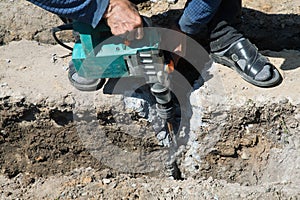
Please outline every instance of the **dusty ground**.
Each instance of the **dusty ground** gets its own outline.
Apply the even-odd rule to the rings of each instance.
[[[284,80],[278,87],[266,89],[256,88],[242,80],[238,75],[226,67],[210,63],[202,70],[201,75],[205,82],[200,88],[195,88],[189,95],[190,99],[189,128],[189,135],[177,155],[177,173],[174,180],[164,164],[166,157],[174,152],[161,146],[155,137],[154,124],[136,115],[136,113],[123,107],[126,97],[118,94],[104,94],[105,90],[89,93],[79,92],[68,83],[67,76],[68,57],[69,51],[53,43],[49,30],[53,26],[60,24],[60,20],[55,16],[33,6],[25,1],[5,1],[0,1],[0,41],[2,45],[0,49],[0,191],[1,199],[173,199],[291,199],[295,200],[300,198],[300,151],[300,124],[299,96],[300,56],[299,25],[300,4],[297,0],[273,1],[244,1],[243,19],[245,24],[240,28],[270,59],[283,75]],[[155,15],[154,20],[161,20],[175,12],[162,14],[168,10],[182,8],[184,1],[180,1],[173,6],[162,2],[156,4],[146,3],[140,6],[143,12],[149,15]],[[84,112],[88,112],[88,117],[93,117],[87,125],[75,117],[84,116]],[[150,6],[154,7],[155,12],[148,10]],[[89,134],[94,131],[101,134]],[[106,144],[113,144],[114,149]],[[115,152],[121,149],[120,153]]]

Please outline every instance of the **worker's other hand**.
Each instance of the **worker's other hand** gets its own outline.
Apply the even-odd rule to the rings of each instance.
[[[140,15],[138,11],[136,6],[128,0],[110,0],[110,2],[105,14],[104,13],[104,18],[106,18],[108,26],[109,26],[113,35],[117,35],[123,37],[128,40],[141,39],[143,38],[143,23]]]

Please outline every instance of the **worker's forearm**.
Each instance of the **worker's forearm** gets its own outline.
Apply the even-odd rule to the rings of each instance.
[[[48,11],[58,15],[72,19],[92,25],[93,27],[97,26],[97,25],[101,19],[107,8],[109,3],[109,0],[26,0]]]

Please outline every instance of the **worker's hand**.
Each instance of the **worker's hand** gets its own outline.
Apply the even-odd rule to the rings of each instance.
[[[110,0],[110,2],[105,14],[104,13],[104,18],[106,18],[108,26],[111,28],[111,31],[113,35],[117,35],[123,37],[128,40],[141,39],[142,39],[143,35],[143,23],[136,6],[128,0]]]

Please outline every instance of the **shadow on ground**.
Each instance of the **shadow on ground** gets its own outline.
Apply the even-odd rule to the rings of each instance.
[[[246,8],[242,8],[242,23],[238,30],[253,43],[257,46],[259,50],[268,50],[277,52],[285,49],[292,50],[300,50],[300,15],[294,14],[268,14],[261,12],[257,10]],[[159,26],[169,27],[171,19],[172,21],[182,14],[182,10],[170,10],[163,14],[156,15],[152,17],[152,20]],[[284,57],[285,61],[280,67],[283,70],[292,70],[298,68],[300,65],[300,57],[299,60],[299,64],[290,61],[290,57]],[[272,57],[272,55],[266,55]]]
[[[299,29],[300,22],[300,16],[296,14],[267,14],[253,9],[243,8],[242,14],[243,22],[241,28],[241,32],[247,37],[254,43],[255,43],[260,50],[265,50],[280,51],[284,49],[300,50],[300,27]]]
[[[242,8],[242,23],[239,29],[242,33],[254,43],[261,50],[265,50],[280,51],[284,49],[300,50],[300,15],[294,14],[268,14],[261,12],[257,10],[246,8]],[[170,10],[163,14],[156,15],[152,17],[152,20],[159,25],[168,27],[171,20],[178,18],[181,14],[183,10]]]

